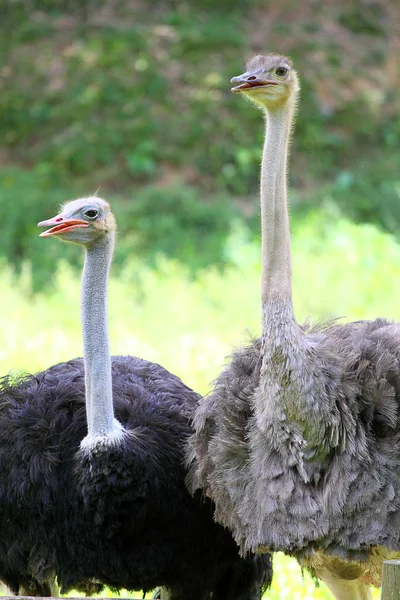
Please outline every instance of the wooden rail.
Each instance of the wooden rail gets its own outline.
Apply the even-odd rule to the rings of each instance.
[[[383,562],[382,589],[381,600],[400,600],[400,560],[387,560]]]

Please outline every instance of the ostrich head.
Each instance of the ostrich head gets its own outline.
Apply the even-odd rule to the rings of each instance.
[[[39,227],[51,227],[40,235],[44,237],[54,236],[62,240],[85,246],[85,260],[82,276],[81,305],[82,330],[84,346],[85,376],[85,399],[87,416],[88,434],[81,442],[81,449],[90,453],[98,443],[113,444],[119,442],[124,428],[114,417],[111,366],[111,359],[109,349],[107,315],[107,291],[108,279],[113,253],[116,223],[108,203],[97,196],[79,199],[66,203],[59,214],[48,220],[40,222]]]
[[[292,100],[295,100],[299,87],[297,75],[289,58],[271,53],[253,57],[248,63],[246,67],[246,72],[241,75],[231,79],[231,83],[237,84],[232,88],[232,92],[237,93],[245,94],[248,99],[264,108],[272,110],[282,107]]]
[[[58,236],[61,240],[86,246],[90,246],[102,239],[107,235],[114,232],[116,228],[115,219],[111,211],[108,203],[103,199],[96,197],[89,197],[79,199],[66,203],[59,214],[48,220],[38,223],[38,227],[52,227],[40,234],[40,237]]]

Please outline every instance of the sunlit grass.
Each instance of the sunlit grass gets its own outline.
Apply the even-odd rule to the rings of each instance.
[[[300,568],[296,560],[285,556],[281,552],[274,555],[273,567],[274,565],[274,576],[271,588],[263,595],[263,600],[333,600],[332,596],[324,584],[316,585],[307,572],[302,573]],[[129,592],[123,589],[119,593],[119,598],[127,598],[140,599],[144,597],[141,592]],[[117,595],[105,588],[99,596],[112,598]],[[380,591],[376,589],[372,594],[373,600],[379,600],[380,596]],[[72,590],[66,597],[77,597],[83,595]],[[145,595],[146,600],[152,598],[153,591]]]
[[[306,571],[302,573],[299,565],[295,559],[284,556],[281,552],[274,555],[274,578],[271,588],[267,591],[263,597],[264,600],[332,600],[332,596],[324,584],[317,585]],[[121,598],[133,598],[138,599],[143,597],[138,593],[130,593],[125,590],[121,590],[120,594]],[[108,590],[104,590],[100,597],[113,597],[114,594]],[[380,599],[379,590],[375,590],[372,595],[374,600]],[[77,596],[76,592],[71,592],[68,596],[72,597]],[[151,592],[145,596],[146,599],[152,597]]]
[[[259,302],[260,272],[259,247],[246,241],[246,235],[238,235],[230,240],[228,251],[236,264],[222,273],[210,268],[193,280],[181,264],[160,258],[158,270],[154,272],[133,258],[118,278],[113,275],[110,281],[109,316],[111,349],[114,354],[134,354],[162,364],[198,391],[205,393],[232,348],[246,340],[246,329],[255,334],[259,333],[260,311]],[[334,216],[330,220],[314,214],[293,229],[294,300],[298,319],[302,320],[310,315],[316,320],[334,316],[346,316],[349,320],[382,316],[400,319],[400,246],[388,235],[380,232],[371,226],[357,226]],[[60,266],[54,285],[44,294],[31,295],[29,267],[17,280],[4,263],[0,273],[0,363],[3,374],[13,369],[37,370],[82,354],[79,306],[79,275],[65,263]],[[273,587],[267,597],[273,599],[327,599],[331,597],[322,584],[318,590],[308,576],[302,579],[297,562],[277,555],[274,562],[275,572]],[[43,252],[50,252],[54,240],[43,240]],[[66,260],[69,248],[65,246]],[[380,597],[376,590],[374,598]]]

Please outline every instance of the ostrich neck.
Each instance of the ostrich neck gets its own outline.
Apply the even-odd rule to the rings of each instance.
[[[112,258],[114,243],[114,233],[109,233],[102,240],[91,246],[86,248],[81,293],[81,310],[83,334],[86,394],[86,406],[88,426],[88,438],[94,438],[101,436],[106,436],[114,431],[115,425],[113,406],[111,369],[111,360],[109,348],[107,318],[107,292],[108,276]]]
[[[290,136],[294,114],[294,103],[289,103],[285,106],[272,111],[266,110],[266,131],[261,170],[261,217],[262,239],[262,333],[263,359],[261,384],[263,388],[261,412],[261,421],[265,419],[271,421],[289,418],[293,424],[297,423],[297,414],[302,402],[301,381],[304,370],[304,352],[302,332],[294,317],[292,298],[292,277],[289,220],[287,201],[287,167]]]
[[[292,283],[290,241],[288,209],[286,197],[288,148],[294,108],[290,103],[288,106],[274,111],[266,111],[266,131],[261,170],[261,217],[262,239],[262,299],[263,307],[271,302],[278,302],[284,306],[289,316],[293,316],[292,301]]]
[[[261,170],[261,218],[262,240],[262,326],[264,347],[273,353],[275,349],[281,354],[282,346],[285,354],[291,351],[291,346],[296,338],[299,330],[294,317],[292,299],[292,277],[289,220],[287,201],[287,167],[290,136],[294,114],[294,103],[289,103],[285,107],[270,111],[266,110],[266,131]]]
[[[286,108],[267,113],[266,135],[262,163],[261,192],[262,242],[262,367],[260,384],[261,392],[257,399],[256,418],[261,429],[271,428],[269,437],[279,453],[288,453],[287,459],[296,462],[305,480],[309,477],[303,462],[304,448],[312,456],[321,459],[320,449],[329,430],[333,431],[337,426],[334,421],[335,410],[325,390],[324,383],[318,376],[322,369],[318,353],[295,320],[292,299],[292,280],[289,221],[286,189],[288,150],[295,105],[289,104]]]

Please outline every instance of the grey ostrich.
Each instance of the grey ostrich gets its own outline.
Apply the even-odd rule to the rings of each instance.
[[[117,588],[150,590],[160,585],[171,600],[227,600],[259,600],[264,585],[271,580],[270,558],[253,556],[242,559],[231,534],[213,520],[213,507],[210,501],[202,502],[201,494],[192,499],[185,485],[183,446],[191,432],[190,420],[200,397],[161,366],[132,356],[110,356],[107,320],[107,286],[114,245],[115,221],[108,203],[99,198],[85,198],[67,203],[56,217],[38,224],[51,228],[40,235],[79,244],[85,248],[81,303],[84,347],[84,358],[55,365],[40,373],[15,379],[7,377],[0,382],[0,578],[16,593],[22,591],[37,595],[51,595],[55,577],[63,594],[74,588],[91,594],[106,585]]]
[[[233,78],[234,92],[246,97],[263,110],[267,121],[261,176],[262,270],[262,337],[234,353],[231,361],[218,378],[210,395],[201,401],[194,420],[195,434],[190,441],[192,466],[188,482],[193,490],[202,487],[216,505],[216,519],[231,529],[242,551],[280,550],[294,556],[324,581],[338,600],[364,600],[370,598],[370,585],[379,586],[381,581],[382,560],[400,551],[400,426],[399,413],[400,391],[400,325],[381,319],[344,324],[328,323],[312,329],[298,325],[293,312],[290,237],[286,190],[288,150],[299,91],[297,75],[289,58],[268,53],[251,59],[243,75]]]

